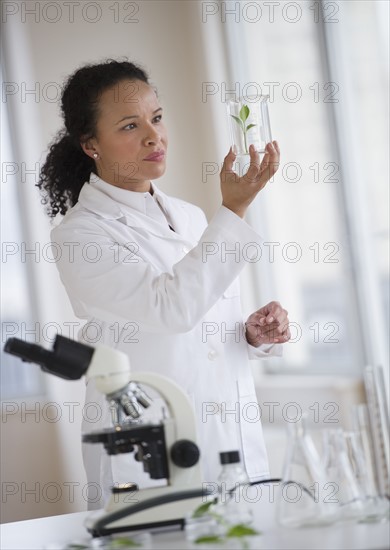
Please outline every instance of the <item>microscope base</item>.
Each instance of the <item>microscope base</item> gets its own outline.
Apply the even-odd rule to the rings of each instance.
[[[207,493],[203,488],[180,490],[168,486],[142,490],[133,494],[131,505],[125,502],[129,495],[116,495],[112,497],[107,507],[109,511],[97,512],[88,517],[85,523],[87,530],[94,536],[102,536],[121,532],[139,530],[160,530],[169,526],[183,527],[185,515],[207,501]]]

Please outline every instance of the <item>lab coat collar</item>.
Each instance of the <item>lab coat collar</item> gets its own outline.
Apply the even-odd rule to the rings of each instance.
[[[146,215],[146,201],[153,195],[148,192],[138,192],[124,189],[108,183],[92,172],[90,176],[89,183],[85,183],[79,195],[79,201],[81,205],[93,211],[104,218],[116,218],[121,217],[128,212],[128,207]],[[153,194],[160,195],[156,185],[151,182]]]
[[[154,232],[161,233],[161,224],[157,222],[148,216],[147,207],[147,202],[156,198],[165,211],[166,211],[174,221],[176,232],[171,231],[167,225],[162,231],[170,237],[174,239],[178,232],[183,234],[188,224],[188,216],[183,207],[174,204],[171,198],[160,190],[153,181],[151,184],[153,191],[153,196],[148,192],[137,192],[124,189],[117,187],[106,182],[92,172],[89,181],[85,183],[81,190],[78,201],[81,206],[105,219],[123,219],[128,226],[144,226],[145,216],[147,217],[149,228]],[[158,227],[152,228],[156,223]]]

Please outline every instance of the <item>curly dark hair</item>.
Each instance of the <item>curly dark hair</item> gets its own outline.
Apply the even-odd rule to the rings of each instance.
[[[37,184],[42,194],[42,204],[48,204],[47,211],[48,215],[53,218],[59,213],[63,216],[68,209],[76,204],[83,184],[88,181],[92,171],[96,171],[95,161],[85,154],[80,144],[81,138],[87,139],[95,136],[96,126],[98,115],[98,100],[103,92],[124,80],[139,80],[149,84],[148,74],[139,66],[127,61],[118,61],[110,59],[102,63],[85,65],[73,73],[67,80],[62,91],[61,102],[61,110],[65,128],[60,131],[51,144]]]

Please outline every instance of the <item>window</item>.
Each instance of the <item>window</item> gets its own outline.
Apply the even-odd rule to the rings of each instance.
[[[21,262],[20,252],[23,240],[23,225],[20,213],[18,197],[17,165],[14,161],[12,149],[10,128],[6,102],[1,102],[1,147],[2,169],[1,202],[1,233],[2,247],[1,270],[1,323],[2,331],[1,354],[1,399],[18,398],[42,394],[42,378],[38,367],[27,363],[23,363],[20,359],[3,351],[6,340],[10,337],[17,337],[27,341],[35,341],[30,330],[34,323],[30,322],[32,315],[32,308],[29,284],[29,277],[26,263]]]
[[[221,2],[221,20],[229,58],[231,82],[227,88],[241,95],[259,92],[270,95],[270,111],[273,139],[278,139],[282,150],[281,166],[274,179],[252,205],[250,222],[264,238],[261,260],[251,267],[257,303],[277,299],[288,309],[292,323],[292,341],[287,347],[283,361],[272,360],[266,368],[274,372],[294,370],[316,374],[359,374],[366,364],[388,364],[387,336],[388,332],[389,276],[388,166],[384,162],[388,152],[388,65],[386,61],[388,29],[384,23],[387,2],[358,1],[343,2],[307,1],[285,3]]]

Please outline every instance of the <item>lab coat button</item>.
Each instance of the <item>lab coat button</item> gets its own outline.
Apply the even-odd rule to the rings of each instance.
[[[213,350],[208,353],[208,359],[212,361],[216,359],[217,355],[217,352],[214,350]]]

